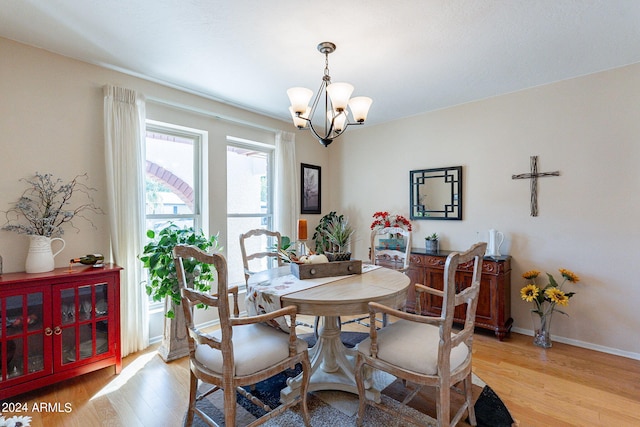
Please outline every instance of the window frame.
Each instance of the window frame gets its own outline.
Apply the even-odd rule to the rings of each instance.
[[[153,132],[193,140],[193,169],[194,177],[193,192],[194,196],[193,207],[193,212],[189,214],[147,214],[145,208],[145,224],[150,220],[193,219],[194,230],[201,230],[208,235],[208,222],[202,219],[208,217],[208,203],[206,195],[207,171],[205,164],[207,152],[208,132],[204,130],[186,127],[169,123],[152,120],[145,120],[145,148],[146,146],[146,136],[148,132]],[[148,309],[149,313],[164,309],[164,301],[156,302],[149,300]],[[145,188],[143,192],[146,204],[146,164],[147,158],[145,149],[143,169],[145,176]],[[146,228],[145,231],[145,242],[147,241],[146,236]]]
[[[231,136],[227,136],[225,150],[228,151],[229,147],[233,147],[261,152],[266,154],[267,168],[267,209],[265,213],[255,213],[229,212],[228,205],[228,194],[227,197],[227,230],[229,227],[229,219],[246,218],[266,218],[264,227],[269,230],[273,230],[275,225],[275,154],[275,146],[270,144],[260,142]],[[246,285],[244,279],[236,283],[243,291]],[[227,168],[227,180],[229,171]]]
[[[259,213],[255,214],[251,213],[230,213],[227,208],[227,218],[238,218],[247,217],[256,218],[267,217],[267,228],[272,229],[274,225],[274,191],[273,187],[275,174],[274,172],[275,146],[267,144],[235,137],[227,136],[227,150],[229,146],[245,149],[259,151],[267,154],[267,178],[268,182],[267,191],[267,211],[265,214]]]

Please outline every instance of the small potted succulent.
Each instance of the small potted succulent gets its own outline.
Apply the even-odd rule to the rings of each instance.
[[[427,252],[438,252],[439,248],[439,242],[437,232],[425,237],[425,248]]]

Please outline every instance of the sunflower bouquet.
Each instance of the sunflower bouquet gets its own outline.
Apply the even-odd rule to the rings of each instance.
[[[564,269],[559,269],[560,274],[564,280],[559,284],[551,274],[547,273],[549,282],[544,288],[540,288],[536,283],[536,279],[540,274],[538,270],[533,270],[523,273],[522,277],[530,282],[520,290],[522,300],[535,303],[535,308],[531,310],[540,315],[550,314],[554,311],[559,311],[564,314],[566,314],[556,308],[558,306],[567,306],[569,300],[576,292],[564,292],[563,287],[566,282],[576,283],[580,280],[578,276],[571,271]]]
[[[575,292],[567,292],[562,288],[567,282],[576,283],[580,280],[578,276],[570,270],[564,269],[558,269],[563,279],[561,283],[558,283],[551,273],[546,273],[548,278],[548,284],[543,287],[538,286],[535,280],[539,277],[540,272],[536,270],[531,270],[526,272],[521,276],[529,282],[520,290],[521,298],[525,301],[534,303],[534,307],[531,311],[534,318],[536,314],[541,322],[539,327],[534,326],[534,343],[543,347],[551,347],[549,333],[551,319],[551,315],[556,311],[566,315],[566,313],[557,308],[559,306],[568,306],[569,299],[575,295]]]

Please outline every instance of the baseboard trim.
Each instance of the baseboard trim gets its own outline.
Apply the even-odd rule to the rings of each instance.
[[[599,345],[591,343],[559,336],[553,335],[551,340],[579,347],[601,352],[637,360],[640,360],[640,353],[630,352],[614,348]],[[525,335],[533,336],[533,331],[528,329],[513,327],[511,331]]]
[[[630,352],[614,348],[608,347],[573,339],[569,339],[564,337],[554,335],[552,340],[559,342],[575,346],[605,353],[628,358],[636,360],[640,360],[640,353]],[[533,336],[533,331],[528,329],[513,327],[511,331],[524,335]],[[216,319],[199,325],[202,329],[219,325],[219,320]],[[150,344],[158,343],[162,341],[162,336],[158,334],[158,336],[150,338]],[[241,315],[246,315],[246,313],[242,313]]]

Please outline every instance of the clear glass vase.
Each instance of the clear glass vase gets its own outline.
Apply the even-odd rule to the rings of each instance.
[[[533,329],[534,335],[533,341],[534,345],[544,348],[551,348],[552,344],[550,332],[550,328],[552,317],[553,311],[548,314],[541,314],[534,312],[531,313],[533,325]]]

